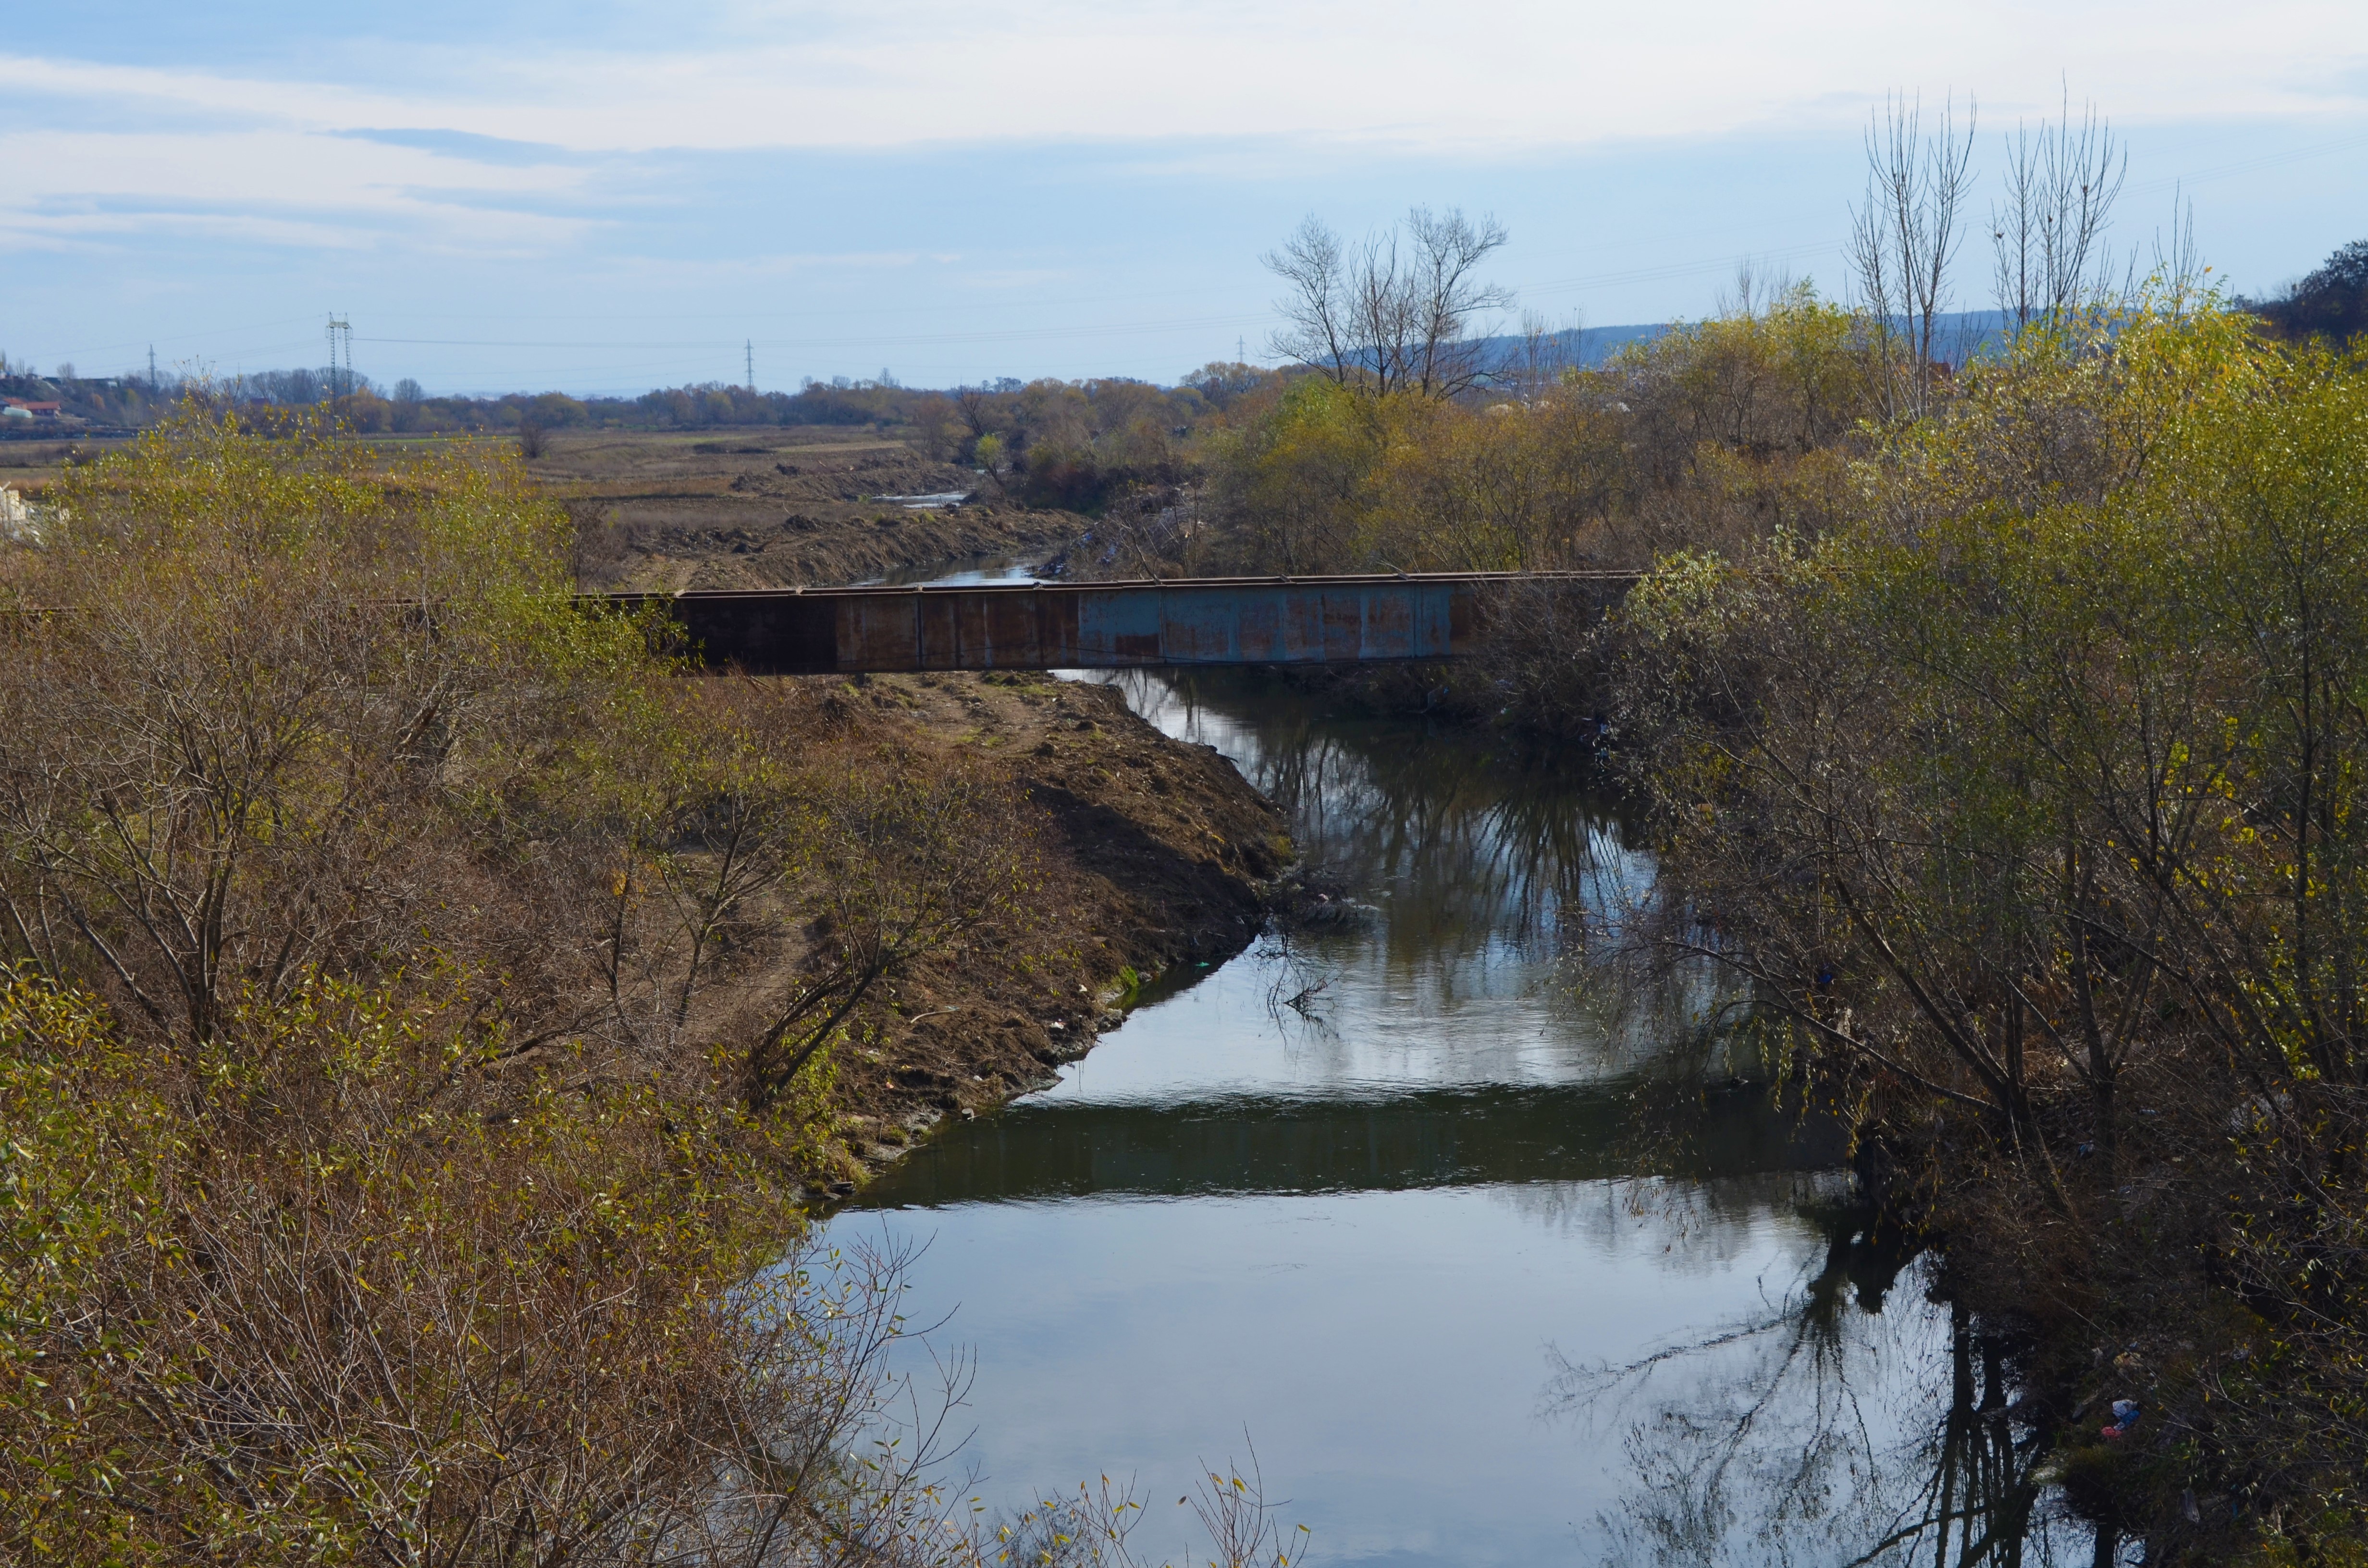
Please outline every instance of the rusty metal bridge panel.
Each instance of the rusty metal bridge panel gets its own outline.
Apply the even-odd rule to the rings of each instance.
[[[1634,579],[1625,574],[1471,574],[792,589],[613,596],[610,603],[659,606],[678,623],[707,666],[774,674],[1263,665],[1318,665],[1451,658],[1470,653],[1491,608],[1516,590],[1619,592]]]

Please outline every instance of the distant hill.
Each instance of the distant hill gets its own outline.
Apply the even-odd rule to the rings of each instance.
[[[1677,323],[1657,323],[1579,327],[1550,335],[1541,343],[1550,355],[1565,364],[1583,369],[1600,369],[1629,345],[1647,343],[1669,331]],[[1936,335],[1941,359],[1960,366],[1987,347],[2002,339],[2008,317],[1997,310],[1946,312],[1936,318]],[[1499,367],[1512,368],[1528,353],[1528,340],[1519,335],[1500,335],[1479,340]]]

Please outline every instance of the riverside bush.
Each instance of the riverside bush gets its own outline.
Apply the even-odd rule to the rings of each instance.
[[[1025,804],[954,757],[905,749],[803,684],[678,679],[658,623],[587,610],[573,598],[566,520],[498,455],[393,462],[302,420],[260,430],[195,406],[121,455],[73,472],[41,546],[11,551],[0,612],[0,1555],[17,1561],[700,1563],[933,1562],[958,1549],[923,1449],[869,1447],[894,1382],[881,1359],[898,1335],[893,1261],[803,1259],[798,1199],[832,1161],[834,1056],[867,1000],[911,962],[1012,910],[1033,864]]]
[[[1653,804],[1671,902],[1663,938],[1748,975],[1803,1092],[1846,1113],[1891,1162],[1890,1199],[1951,1235],[1953,1266],[1984,1306],[2097,1345],[2097,1392],[2141,1398],[2147,1413],[2106,1488],[2159,1551],[2219,1551],[2231,1515],[2331,1546],[2361,1532],[2358,1455],[2368,1451],[2368,1195],[2359,1152],[2368,1059],[2360,977],[2368,960],[2368,858],[2358,796],[2368,759],[2368,376],[2360,358],[2268,343],[2247,318],[2183,301],[2022,338],[1926,419],[1885,429],[1855,470],[1858,502],[1823,532],[1667,557],[1614,619],[1624,769]]]

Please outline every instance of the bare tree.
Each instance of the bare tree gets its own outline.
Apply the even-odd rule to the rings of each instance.
[[[1542,313],[1524,312],[1503,379],[1517,399],[1525,405],[1533,405],[1563,382],[1566,375],[1582,363],[1583,321],[1574,312],[1568,326],[1557,330]]]
[[[1491,370],[1484,347],[1470,335],[1476,319],[1512,303],[1511,290],[1478,280],[1475,270],[1508,239],[1505,227],[1491,216],[1474,222],[1454,208],[1440,215],[1416,206],[1401,229],[1368,236],[1352,254],[1334,231],[1311,215],[1281,247],[1261,258],[1291,289],[1277,304],[1289,324],[1270,339],[1271,351],[1318,369],[1340,384],[1383,395],[1410,392],[1428,398],[1452,398],[1487,380]]]
[[[1793,291],[1797,284],[1789,268],[1764,269],[1764,265],[1747,256],[1738,259],[1735,278],[1730,290],[1722,290],[1714,303],[1715,315],[1754,322]]]
[[[979,386],[964,385],[956,389],[953,394],[954,408],[970,437],[974,441],[990,434],[996,426],[996,412],[986,390]]]
[[[2126,153],[2090,104],[2076,127],[2070,117],[2067,93],[2058,121],[2041,121],[2034,135],[2020,124],[2007,142],[2006,197],[1992,210],[1997,301],[2017,333],[2036,323],[2052,329],[2106,294],[2111,262],[2102,239],[2126,173]]]
[[[1955,131],[1952,106],[1945,102],[1936,128],[1927,136],[1918,101],[1895,96],[1871,121],[1865,142],[1870,167],[1865,203],[1855,211],[1848,253],[1865,310],[1886,365],[1904,350],[1908,361],[1905,377],[1894,376],[1888,391],[1890,412],[1921,416],[1930,403],[1936,357],[1937,320],[1949,300],[1946,274],[1961,239],[1961,213],[1973,182],[1970,164],[1977,111],[1970,101],[1964,137]]]
[[[2161,307],[2175,319],[2182,318],[2203,299],[2209,268],[2203,264],[2194,238],[2192,201],[2175,187],[2172,223],[2167,235],[2157,230],[2153,247],[2155,286],[2160,292]]]

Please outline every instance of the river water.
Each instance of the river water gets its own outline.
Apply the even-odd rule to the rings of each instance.
[[[1932,1266],[1869,1236],[1832,1141],[1775,1114],[1748,1071],[1695,1043],[1733,1000],[1708,971],[1642,979],[1603,935],[1654,873],[1611,814],[1572,778],[1527,768],[1467,733],[1328,714],[1304,696],[1250,676],[1127,682],[1135,709],[1173,736],[1216,746],[1290,813],[1300,846],[1363,911],[1165,982],[1053,1088],[937,1137],[830,1221],[829,1244],[909,1250],[907,1311],[937,1359],[968,1363],[962,1459],[982,1507],[1007,1511],[1110,1475],[1148,1501],[1133,1546],[1148,1562],[1207,1560],[1179,1499],[1206,1470],[1256,1464],[1282,1519],[1310,1529],[1315,1562],[1355,1568],[1523,1564],[2091,1561],[2091,1544],[2027,1480],[2038,1440],[2004,1419],[2011,1362],[1931,1290]],[[1675,1083],[1691,1109],[1682,1136],[1638,1113]]]

